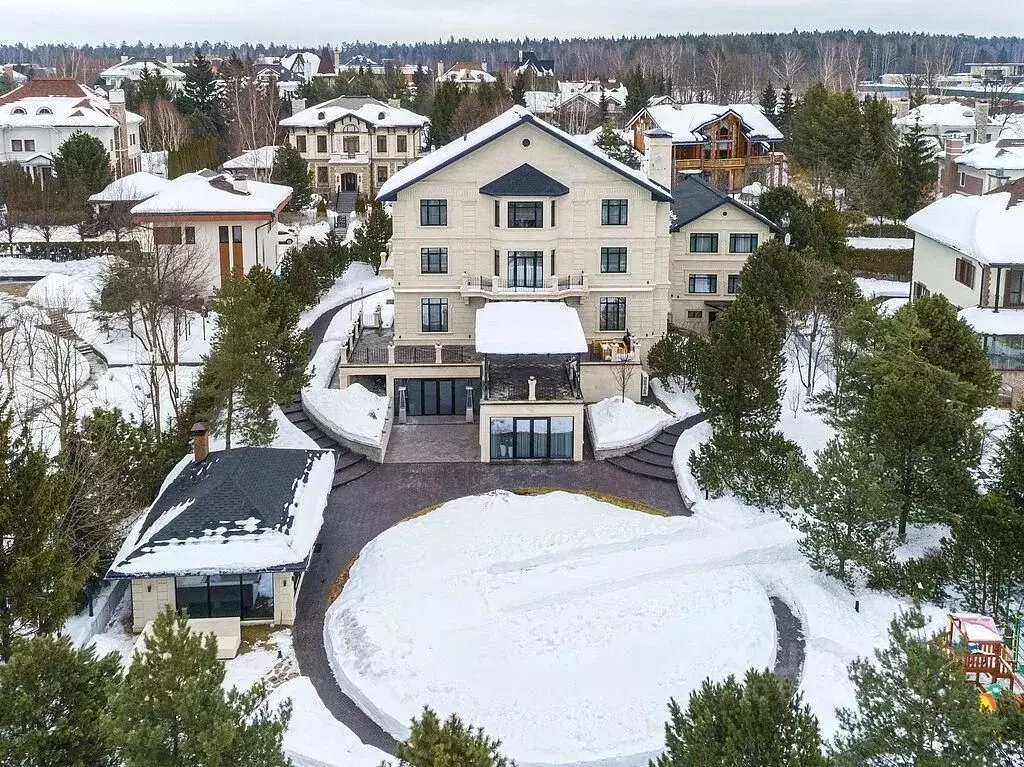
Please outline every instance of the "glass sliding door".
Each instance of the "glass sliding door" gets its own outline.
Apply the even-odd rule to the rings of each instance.
[[[543,251],[510,251],[508,258],[508,286],[514,288],[539,288],[544,286]]]
[[[570,417],[551,417],[550,422],[550,457],[554,459],[572,459],[574,455],[574,419]]]
[[[274,605],[273,574],[264,572],[238,575],[182,576],[175,577],[175,601],[178,612],[192,618],[238,617],[242,620],[273,620]]]
[[[542,459],[572,460],[574,456],[574,418],[568,417],[513,417],[491,418],[490,425],[490,455],[492,460],[515,460]]]
[[[478,408],[479,397],[474,394],[467,394],[467,388],[475,391],[479,386],[479,379],[395,379],[395,413],[399,408],[399,387],[405,387],[407,414],[411,416],[460,416],[465,414],[467,405],[467,396],[475,412]]]
[[[513,436],[513,418],[490,418],[490,456],[492,460],[510,459],[514,457]]]

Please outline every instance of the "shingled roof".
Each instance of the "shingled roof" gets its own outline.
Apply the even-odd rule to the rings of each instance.
[[[84,89],[78,82],[70,78],[42,78],[38,77],[28,81],[0,97],[0,105],[10,103],[25,98],[63,97],[68,98],[91,98],[94,94]]]
[[[781,232],[777,225],[748,206],[736,200],[729,195],[705,181],[698,174],[688,174],[672,189],[672,222],[669,231],[678,231],[681,227],[714,210],[724,204],[733,206],[763,222],[775,232]]]
[[[479,191],[483,194],[493,196],[507,196],[511,197],[520,196],[530,197],[545,196],[561,196],[569,193],[568,187],[529,164],[526,163],[481,187]]]

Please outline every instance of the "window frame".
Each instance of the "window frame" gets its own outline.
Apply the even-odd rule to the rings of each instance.
[[[729,274],[727,277],[727,294],[738,294],[742,288],[742,274]]]
[[[687,310],[687,319],[695,320],[704,318],[704,314],[702,310]]]
[[[328,136],[323,134],[318,134],[316,137],[316,150],[318,154],[324,154],[328,153]]]
[[[400,134],[396,136],[396,153],[406,153],[408,150],[408,138],[405,134]]]
[[[448,274],[449,266],[448,247],[423,247],[421,250],[421,274]]]
[[[388,167],[385,165],[377,165],[377,172],[376,177],[377,183],[381,184],[387,181],[388,177]]]
[[[603,274],[625,274],[628,270],[628,258],[627,247],[621,246],[613,246],[609,247],[601,247],[600,254],[600,272]],[[616,260],[614,265],[618,268],[611,269],[613,256]]]
[[[296,150],[301,154],[307,153],[307,139],[306,135],[302,134],[298,134],[295,136],[296,142]]]
[[[157,246],[173,246],[182,244],[182,229],[178,226],[153,226],[153,244]]]
[[[421,298],[421,333],[447,333],[449,326],[449,306],[447,298]],[[437,315],[436,328],[434,313],[435,307]]]
[[[195,226],[190,226],[188,225],[184,227],[184,244],[189,245],[196,245],[196,230]]]
[[[316,184],[329,184],[329,177],[328,168],[325,166],[316,166]]]
[[[359,153],[360,149],[360,142],[358,136],[342,136],[342,153],[348,155],[355,155]]]
[[[976,272],[976,267],[970,260],[960,257],[955,258],[954,275],[954,280],[959,283],[969,288],[973,289],[975,284]]]
[[[21,152],[25,151],[23,148],[24,144],[22,139],[11,139],[11,152]]]
[[[23,139],[24,151],[27,152],[32,152],[36,151],[36,139]]]
[[[623,331],[627,328],[626,307],[626,298],[614,296],[601,296],[598,303],[599,313],[599,332],[614,332]]]
[[[537,229],[544,228],[544,201],[508,200],[506,210],[506,228],[524,228]],[[533,217],[523,218],[520,211],[532,211]]]
[[[385,154],[388,152],[387,134],[379,134],[376,136],[377,152]]]
[[[687,285],[689,294],[700,295],[713,295],[718,293],[717,283],[718,277],[718,273],[690,273],[688,276],[688,281]],[[698,279],[704,279],[709,287],[709,290],[696,290]]]
[[[689,242],[689,253],[711,254],[715,254],[719,253],[719,234],[711,232],[691,232]],[[697,249],[696,243],[706,241],[712,244],[712,249]]]
[[[441,227],[447,226],[447,199],[431,199],[420,199],[420,226]],[[436,221],[430,221],[433,217]],[[430,215],[433,213],[437,215]]]
[[[601,200],[601,226],[628,226],[628,199],[620,198],[610,198]],[[611,211],[615,211],[614,217]]]
[[[730,233],[729,238],[729,253],[734,254],[749,255],[754,253],[759,245],[759,235],[755,233]],[[749,250],[738,250],[736,246],[741,238],[749,243],[752,241],[752,245]]]

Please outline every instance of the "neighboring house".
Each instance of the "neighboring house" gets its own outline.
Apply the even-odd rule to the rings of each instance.
[[[379,75],[383,75],[386,69],[385,64],[376,61],[365,55],[358,54],[349,58],[346,62],[338,64],[337,69],[339,71],[357,72],[361,70],[368,73]],[[340,53],[336,48],[335,53],[335,60],[340,62]]]
[[[516,78],[522,77],[526,88],[532,90],[540,89],[543,85],[552,83],[555,75],[555,64],[553,59],[539,59],[533,50],[520,50],[517,61],[505,62],[506,81],[510,84],[514,83]]]
[[[1024,176],[1024,138],[1001,138],[991,142],[968,145],[962,149],[959,140],[948,139],[944,165],[941,172],[941,189],[946,194],[954,193],[972,195],[985,194]]]
[[[741,286],[740,274],[748,257],[759,245],[782,233],[775,224],[752,209],[694,174],[688,174],[673,189],[670,294],[671,325],[695,332],[705,332],[712,321],[734,301]]]
[[[497,78],[487,71],[487,62],[469,62],[463,61],[457,62],[445,69],[443,62],[438,61],[436,83],[451,82],[463,87],[476,87],[482,84],[489,84],[497,82]]]
[[[101,191],[90,196],[89,200],[99,212],[112,207],[127,210],[135,205],[152,197],[164,190],[171,182],[164,177],[143,171],[139,171],[115,180]]]
[[[150,74],[158,74],[163,77],[172,91],[177,91],[183,86],[185,79],[185,72],[181,65],[175,64],[172,56],[168,55],[164,61],[152,58],[132,58],[122,55],[119,63],[101,72],[99,76],[100,80],[107,89],[120,89],[125,79],[138,83],[142,77],[143,71],[147,70]]]
[[[420,156],[423,132],[429,119],[400,107],[366,97],[341,97],[299,111],[280,123],[291,146],[295,147],[309,164],[317,191],[329,197],[337,205],[342,194],[348,194],[353,205],[356,192],[371,193],[398,171]]]
[[[723,106],[711,104],[694,103],[689,104],[664,104],[647,107],[632,118],[626,125],[633,131],[633,146],[639,151],[645,150],[645,134],[652,129],[659,129],[671,134],[673,151],[673,184],[678,183],[686,173],[698,173],[715,186],[730,193],[738,193],[745,187],[755,182],[770,185],[780,183],[784,156],[774,148],[784,140],[783,135],[755,104],[732,104]]]
[[[307,51],[296,51],[279,59],[278,63],[283,67],[292,73],[294,77],[304,82],[308,82],[319,71],[321,60],[317,54]]]
[[[1024,250],[1021,246],[1021,235],[1024,231],[1024,179],[1019,179],[998,190],[982,195],[952,195],[938,200],[908,218],[907,225],[915,234],[911,294],[915,298],[935,293],[941,294],[962,310],[961,315],[981,337],[993,368],[1001,373],[1005,383],[1013,389],[1016,398],[1024,384]]]
[[[553,109],[552,118],[568,132],[575,134],[586,133],[608,122],[615,126],[622,126],[625,118],[624,111],[626,92],[625,87],[609,88],[599,85],[565,95],[561,94]]]
[[[134,631],[140,631],[168,606],[192,619],[237,618],[243,623],[291,625],[295,617],[295,605],[321,525],[335,470],[333,451],[244,447],[208,453],[205,429],[197,424],[193,459],[167,480],[151,506],[134,525],[111,564],[106,579],[130,579]]]
[[[265,85],[275,82],[279,98],[291,98],[304,83],[304,79],[291,70],[278,63],[263,63],[255,65],[255,76],[257,80]]]
[[[201,253],[205,257],[210,295],[220,286],[221,276],[229,272],[245,274],[255,265],[262,265],[273,271],[279,264],[276,228],[279,215],[292,195],[291,187],[233,178],[230,174],[207,170],[174,178],[159,192],[131,209],[133,221],[149,230],[145,248],[176,247]]]
[[[106,98],[69,78],[34,78],[0,97],[0,162],[18,163],[35,178],[48,179],[52,174],[53,157],[65,140],[80,130],[99,139],[109,152],[112,171],[117,177],[141,170],[139,128],[144,118],[125,109],[124,92],[116,89]]]
[[[249,150],[238,156],[225,161],[222,165],[222,169],[229,172],[236,178],[245,178],[260,181],[270,181],[279,146],[265,146],[257,149]]]
[[[0,66],[0,82],[8,87],[14,87],[25,83],[29,78],[24,74],[16,69],[14,64],[5,64]]]

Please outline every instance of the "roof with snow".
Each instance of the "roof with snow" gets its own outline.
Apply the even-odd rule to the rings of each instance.
[[[88,201],[96,203],[138,202],[145,200],[164,190],[170,182],[166,178],[144,171],[140,171],[122,177],[114,181],[101,191],[90,196]]]
[[[1024,170],[1024,139],[1002,138],[995,141],[971,145],[967,146],[955,160],[957,165],[983,170],[1012,170],[1017,171]]]
[[[975,113],[974,108],[955,101],[942,104],[936,103],[922,104],[909,111],[907,115],[894,119],[893,124],[898,127],[911,127],[919,121],[923,128],[948,128],[975,129]]]
[[[97,92],[68,78],[36,78],[29,81],[0,97],[0,124],[12,127],[42,127],[46,126],[75,128],[96,127],[118,127],[117,121],[112,115],[110,102]],[[144,119],[137,114],[127,111],[126,119],[127,124],[140,124]]]
[[[197,173],[185,174],[169,182],[160,192],[132,208],[131,213],[136,216],[233,213],[253,213],[272,214],[282,209],[293,193],[290,186],[246,180],[236,180],[230,174],[205,170]]]
[[[531,69],[541,76],[550,76],[554,74],[554,59],[539,59],[534,51],[524,51],[520,50],[518,61],[510,62],[509,67],[514,75],[524,74]]]
[[[573,354],[587,351],[587,342],[576,310],[561,302],[535,301],[506,301],[502,302],[489,302],[476,311],[475,331],[477,352],[484,354]]]
[[[481,187],[479,193],[491,196],[523,196],[527,197],[548,196],[562,196],[569,193],[569,188],[560,182],[526,163]]]
[[[421,158],[397,172],[380,188],[377,199],[381,201],[394,201],[400,191],[457,161],[479,148],[525,124],[529,124],[555,138],[611,170],[649,190],[655,200],[672,201],[670,191],[650,180],[642,173],[612,159],[589,143],[579,141],[569,134],[540,119],[521,106],[514,106],[506,112],[463,136]]]
[[[783,135],[756,104],[737,104],[721,105],[698,103],[683,104],[664,104],[647,107],[631,119],[626,127],[630,127],[645,114],[652,124],[671,133],[675,144],[702,144],[710,139],[701,133],[704,128],[717,122],[730,113],[738,118],[743,128],[746,139],[752,142],[775,142],[785,140]]]
[[[241,170],[272,170],[279,146],[274,145],[261,147],[257,149],[249,150],[238,156],[223,162],[223,168],[228,171]]]
[[[351,116],[377,128],[386,127],[423,127],[429,122],[428,118],[403,108],[391,106],[376,99],[365,97],[340,97],[305,109],[288,118],[281,120],[280,125],[284,127],[318,127],[327,126],[345,117]]]
[[[906,224],[912,231],[936,241],[983,264],[998,266],[1013,266],[1024,264],[1024,251],[1021,247],[1021,234],[1024,230],[1024,178],[987,194],[970,196],[954,195],[937,200],[908,218]]]
[[[323,513],[332,486],[335,463],[332,451],[244,447],[210,453],[204,462],[189,462],[175,478],[166,484],[148,511],[137,521],[115,557],[106,578],[141,577],[304,570],[323,521]]]
[[[782,232],[776,224],[753,209],[705,181],[698,174],[686,174],[672,190],[673,197],[671,231],[677,231],[683,226],[723,205],[730,205],[763,223],[776,233]]]
[[[963,320],[979,335],[1005,335],[1024,336],[1024,310],[1007,309],[1001,308],[997,311],[992,308],[982,307],[969,307],[959,311],[958,316]]]
[[[285,56],[280,59],[281,65],[305,78],[307,74],[311,75],[317,72],[320,67],[320,56],[315,53],[308,51],[296,51]]]
[[[137,57],[116,64],[100,73],[100,78],[126,78],[139,81],[144,70],[163,76],[166,80],[184,80],[185,72],[175,64],[153,58]]]
[[[453,82],[459,84],[492,83],[496,82],[496,77],[485,70],[482,62],[457,62],[436,78],[436,82]]]

